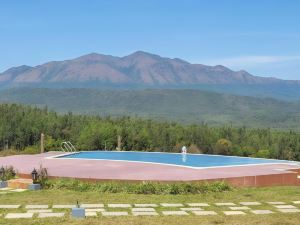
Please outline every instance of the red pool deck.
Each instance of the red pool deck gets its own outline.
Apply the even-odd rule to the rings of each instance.
[[[48,169],[48,172],[51,177],[60,177],[93,180],[139,181],[154,181],[167,182],[190,181],[194,182],[201,181],[207,181],[224,180],[234,185],[241,186],[259,186],[282,185],[300,185],[300,166],[289,164],[274,164],[254,165],[226,167],[212,168],[196,169],[177,166],[120,161],[100,160],[50,158],[48,157],[64,154],[61,152],[49,152],[44,154],[32,155],[20,155],[0,157],[0,166],[13,166],[21,176],[28,177],[34,168],[39,168],[40,165]]]

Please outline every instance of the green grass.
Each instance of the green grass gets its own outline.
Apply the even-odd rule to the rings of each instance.
[[[132,204],[137,203],[161,203],[165,202],[170,203],[207,202],[207,203],[224,202],[257,201],[263,202],[270,201],[281,201],[288,202],[300,200],[300,191],[299,187],[272,187],[270,188],[251,188],[235,189],[223,192],[186,195],[146,195],[140,194],[112,193],[101,193],[94,191],[89,191],[85,192],[65,190],[45,190],[33,192],[16,193],[4,195],[0,195],[0,200],[1,204],[69,204],[75,204],[77,200],[82,203],[128,203]],[[177,224],[181,225],[196,224],[206,225],[210,224],[239,225],[243,224],[248,225],[255,225],[259,224],[268,225],[299,225],[300,217],[299,213],[290,214],[276,213],[272,215],[252,215],[249,213],[243,216],[224,216],[220,212],[218,216],[196,216],[192,215],[179,217],[175,216],[141,217],[128,216],[117,218],[109,218],[101,216],[97,218],[90,218],[83,220],[75,220],[70,218],[69,213],[65,218],[49,219],[37,219],[7,220],[0,217],[0,224],[44,224],[48,225],[57,223],[62,224],[106,224],[110,225],[125,224],[144,224],[149,225],[168,224]],[[217,207],[212,205],[208,208],[219,212],[226,208]],[[271,205],[265,205],[261,206],[257,206],[257,209],[263,208],[272,209]],[[158,212],[162,209],[158,207]],[[121,209],[126,211],[128,209]]]

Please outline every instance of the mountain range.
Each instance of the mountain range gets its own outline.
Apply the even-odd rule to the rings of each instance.
[[[91,85],[97,86],[106,85],[113,85],[121,87],[126,87],[135,86],[156,88],[157,87],[186,87],[198,85],[299,85],[300,81],[292,81],[255,76],[243,70],[239,71],[233,71],[221,65],[213,66],[208,66],[200,64],[192,64],[181,59],[176,58],[172,59],[140,51],[138,51],[127,56],[121,57],[112,56],[93,53],[69,60],[48,62],[44,64],[32,67],[26,65],[11,68],[0,74],[0,87],[28,86],[32,85],[46,87],[88,87]]]

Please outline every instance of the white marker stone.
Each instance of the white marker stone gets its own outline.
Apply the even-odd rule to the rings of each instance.
[[[300,201],[293,201],[294,204],[300,204]]]
[[[108,204],[108,207],[113,208],[129,208],[132,206],[129,204]]]
[[[194,214],[197,215],[201,216],[212,215],[216,215],[218,214],[214,211],[193,211]]]
[[[128,214],[128,212],[102,212],[102,215],[105,216],[127,216]]]
[[[158,207],[158,205],[156,204],[134,204],[136,208],[137,207]]]
[[[67,209],[76,207],[76,205],[53,205],[52,208],[59,209]]]
[[[151,208],[132,208],[132,212],[155,212],[155,209]]]
[[[56,217],[62,217],[66,214],[64,213],[39,213],[38,217],[41,218]]]
[[[249,210],[250,208],[246,206],[241,206],[243,207],[228,207],[232,210]]]
[[[255,214],[260,214],[258,215],[263,214],[270,214],[275,213],[273,211],[269,210],[251,210],[251,212]]]
[[[205,203],[187,203],[188,206],[195,207],[206,207],[210,205],[206,203]]]
[[[275,205],[274,207],[278,208],[279,209],[295,209],[296,207],[292,205]]]
[[[158,216],[158,213],[156,212],[133,212],[131,213],[135,216]]]
[[[12,219],[27,218],[31,218],[33,217],[33,213],[9,213],[4,217],[7,219]]]
[[[183,204],[179,203],[161,203],[161,206],[166,207],[183,207]]]
[[[240,211],[224,211],[222,212],[226,215],[246,215],[244,212]]]
[[[103,208],[104,206],[104,204],[81,204],[81,207],[84,208]]]
[[[259,202],[240,202],[241,205],[248,206],[252,206],[261,205],[261,203]]]
[[[230,203],[215,203],[215,205],[220,206],[234,206],[237,204],[233,203],[229,202]]]
[[[46,205],[26,205],[25,208],[28,209],[46,209],[50,206]]]
[[[20,205],[0,205],[0,209],[16,209],[20,207]]]
[[[178,216],[185,215],[189,215],[187,212],[183,211],[162,211],[162,214],[165,215],[180,215]]]

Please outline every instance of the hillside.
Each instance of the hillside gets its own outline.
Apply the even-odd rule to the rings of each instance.
[[[178,121],[184,123],[197,123],[204,122],[212,125],[231,124],[235,126],[263,127],[267,127],[289,129],[298,129],[300,124],[300,103],[280,101],[268,98],[260,98],[237,96],[197,90],[154,90],[150,89],[144,90],[125,90],[121,91],[105,90],[79,89],[37,89],[20,88],[16,89],[5,90],[0,92],[0,102],[14,102],[40,106],[48,106],[48,108],[59,112],[66,112],[71,111],[75,113],[107,115],[116,116],[128,115],[158,119]]]

